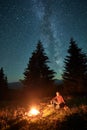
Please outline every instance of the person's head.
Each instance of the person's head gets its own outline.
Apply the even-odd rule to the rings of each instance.
[[[56,92],[56,95],[59,96],[61,94],[58,92]]]

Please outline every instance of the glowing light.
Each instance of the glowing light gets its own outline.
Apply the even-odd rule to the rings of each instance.
[[[35,116],[39,114],[40,112],[35,108],[33,108],[29,111],[28,116]]]

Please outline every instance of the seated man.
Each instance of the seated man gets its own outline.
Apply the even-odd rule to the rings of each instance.
[[[53,104],[57,109],[62,108],[66,107],[65,106],[65,102],[63,98],[58,91],[57,93],[56,91],[56,96],[51,100],[51,104]]]

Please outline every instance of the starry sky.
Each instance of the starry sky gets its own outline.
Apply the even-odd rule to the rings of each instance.
[[[14,82],[18,81],[24,77],[23,73],[31,56],[32,53],[35,49],[39,39],[40,40],[41,40],[45,49],[45,51],[50,61],[49,66],[58,73],[54,77],[60,79],[64,64],[64,59],[67,54],[67,50],[69,46],[69,42],[71,37],[73,37],[76,41],[79,47],[81,47],[83,51],[87,53],[87,0],[0,0],[0,67],[3,67],[4,71],[4,72],[7,76],[8,80],[8,82]]]

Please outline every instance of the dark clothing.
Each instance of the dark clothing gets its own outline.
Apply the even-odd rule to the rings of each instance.
[[[66,103],[63,103],[59,104],[60,108],[64,108],[65,104]]]

